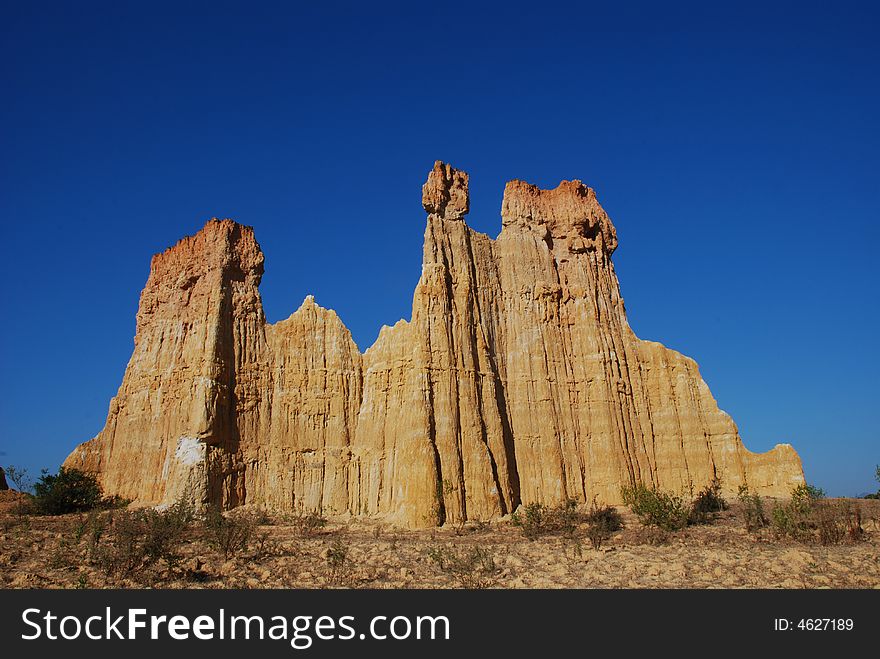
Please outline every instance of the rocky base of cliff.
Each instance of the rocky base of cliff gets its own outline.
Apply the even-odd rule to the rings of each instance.
[[[625,527],[597,551],[582,537],[547,536],[531,541],[506,520],[479,525],[416,531],[378,525],[367,521],[333,522],[306,538],[291,520],[264,518],[249,547],[227,558],[197,533],[181,547],[181,559],[173,568],[163,563],[137,576],[110,576],[88,561],[88,537],[75,541],[81,517],[29,517],[23,523],[0,506],[0,588],[338,588],[448,588],[471,587],[514,588],[880,588],[880,501],[850,501],[861,508],[865,536],[856,543],[822,547],[774,539],[770,533],[748,534],[736,504],[709,525],[695,526],[667,535],[643,527],[623,508]],[[476,568],[469,572],[440,566],[437,557],[469,559],[477,555]],[[340,567],[334,564],[341,551],[346,556]]]

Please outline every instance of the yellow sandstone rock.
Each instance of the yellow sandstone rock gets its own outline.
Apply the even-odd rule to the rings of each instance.
[[[258,290],[264,258],[251,229],[229,220],[212,220],[198,233],[155,257],[139,306],[134,352],[101,434],[76,448],[64,464],[97,473],[104,490],[148,505],[169,504],[184,495],[200,505],[258,504],[281,510],[376,516],[414,527],[497,517],[529,502],[555,503],[570,498],[618,503],[622,485],[640,482],[679,492],[697,490],[719,475],[729,496],[743,483],[762,495],[783,496],[804,479],[799,457],[788,444],[761,455],[745,450],[733,420],[717,406],[694,361],[659,344],[638,339],[628,325],[611,256],[618,243],[615,229],[590,188],[577,181],[564,181],[554,190],[542,190],[521,181],[508,182],[502,206],[503,231],[495,241],[470,229],[463,219],[469,208],[468,175],[438,161],[422,191],[427,216],[422,273],[413,298],[412,320],[383,328],[375,344],[362,355],[338,316],[308,298],[287,320],[267,325]]]

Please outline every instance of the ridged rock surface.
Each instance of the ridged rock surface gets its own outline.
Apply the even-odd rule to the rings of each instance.
[[[437,162],[422,191],[427,217],[422,274],[414,293],[412,319],[382,329],[376,343],[362,355],[338,316],[308,298],[287,320],[267,325],[258,290],[264,259],[251,230],[230,220],[211,220],[202,231],[155,257],[139,306],[134,352],[101,434],[76,448],[64,465],[97,473],[104,490],[151,506],[189,497],[199,505],[262,505],[273,509],[376,516],[412,527],[498,517],[530,502],[554,503],[570,498],[618,503],[621,486],[637,482],[683,493],[701,488],[718,475],[729,495],[743,483],[764,496],[784,496],[804,479],[799,457],[787,443],[761,455],[746,451],[731,418],[718,408],[694,361],[659,344],[638,339],[628,325],[611,256],[617,245],[616,231],[591,190],[578,181],[563,181],[555,190],[542,190],[521,181],[508,182],[502,206],[503,231],[495,241],[470,229],[463,220],[469,209],[467,174]]]

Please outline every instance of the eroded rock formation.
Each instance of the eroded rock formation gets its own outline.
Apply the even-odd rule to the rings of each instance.
[[[785,443],[762,455],[747,452],[730,417],[718,408],[694,361],[659,344],[638,339],[628,325],[611,257],[618,243],[614,227],[591,190],[579,181],[563,181],[555,190],[541,190],[520,180],[507,183],[502,206],[503,229],[497,240],[471,230],[463,220],[469,209],[468,175],[438,161],[423,188],[423,206],[428,213],[422,273],[414,293],[412,319],[382,330],[375,344],[362,355],[338,316],[308,298],[287,320],[267,325],[258,290],[264,259],[251,230],[230,220],[212,220],[196,235],[154,257],[139,307],[134,351],[103,431],[74,451],[64,464],[97,473],[105,491],[146,504],[164,504],[186,495],[201,505],[259,504],[273,509],[377,516],[412,527],[502,516],[525,502],[555,503],[567,498],[618,502],[621,485],[640,482],[676,491],[697,490],[719,475],[728,494],[744,483],[763,495],[782,496],[804,479],[798,455]]]

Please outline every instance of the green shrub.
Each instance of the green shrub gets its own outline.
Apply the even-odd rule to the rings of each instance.
[[[578,510],[578,502],[572,498],[567,500],[555,506],[550,507],[540,503],[528,503],[511,515],[511,523],[521,529],[525,537],[532,540],[544,535],[561,534],[571,538],[576,531],[579,523],[583,521],[583,516]]]
[[[681,497],[640,483],[632,486],[624,486],[621,490],[622,497],[625,504],[630,507],[643,525],[657,527],[667,531],[674,531],[684,528],[688,523],[690,516],[690,505]]]
[[[343,538],[336,538],[326,553],[326,557],[327,579],[329,583],[336,585],[342,585],[351,579],[351,566],[350,546]]]
[[[36,508],[42,513],[50,515],[58,515],[70,513],[88,511],[98,506],[102,500],[101,489],[94,476],[74,469],[69,469],[62,467],[56,476],[49,474],[47,470],[42,470],[40,478],[34,486]]]
[[[552,525],[555,531],[567,537],[573,537],[577,529],[579,523],[583,521],[584,516],[578,509],[578,502],[573,499],[567,499],[550,510]]]
[[[742,512],[746,528],[749,532],[754,533],[768,526],[769,521],[766,515],[762,498],[757,494],[750,491],[746,484],[739,486],[738,495],[738,499],[742,507]]]
[[[721,489],[722,485],[720,479],[714,477],[710,484],[703,489],[699,493],[692,503],[689,523],[696,524],[702,524],[710,522],[715,516],[718,513],[728,509],[728,504],[721,494]]]
[[[586,534],[591,543],[592,547],[596,550],[600,549],[602,542],[610,538],[613,533],[621,529],[623,525],[621,516],[613,506],[599,506],[595,497],[594,498],[590,509],[584,517],[584,520],[587,526]]]
[[[526,538],[533,540],[542,535],[548,532],[547,517],[547,508],[542,504],[535,502],[524,505],[521,509],[514,512],[511,516],[511,521],[513,525],[520,528]]]
[[[787,502],[774,504],[771,520],[774,532],[777,537],[787,537],[799,541],[808,542],[813,539],[814,531],[817,527],[815,517],[817,502],[824,498],[824,493],[820,488],[807,484],[802,484],[792,489],[790,498]]]
[[[791,492],[791,496],[793,500],[797,500],[799,503],[804,504],[817,501],[825,498],[826,494],[821,488],[805,483],[794,488]]]
[[[108,513],[109,525],[99,517],[92,529],[92,540],[96,562],[107,573],[121,576],[138,575],[162,559],[171,567],[175,567],[180,559],[178,550],[186,540],[194,516],[191,506],[182,501],[164,510],[146,509]],[[106,535],[108,542],[101,543],[101,538]]]
[[[89,555],[94,556],[98,550],[105,535],[112,520],[112,513],[100,513],[96,511],[90,511],[86,519],[86,528],[84,533],[87,534]]]
[[[772,528],[777,538],[786,537],[801,541],[808,541],[812,533],[812,529],[810,517],[811,509],[806,508],[793,501],[783,504],[775,504],[772,510],[771,517]]]
[[[824,545],[832,545],[861,540],[864,534],[861,524],[861,510],[847,501],[824,501],[824,492],[820,489],[806,484],[798,486],[791,491],[791,499],[785,503],[774,506],[773,513],[773,528],[777,537],[786,537],[800,542],[809,543],[818,542]]]

